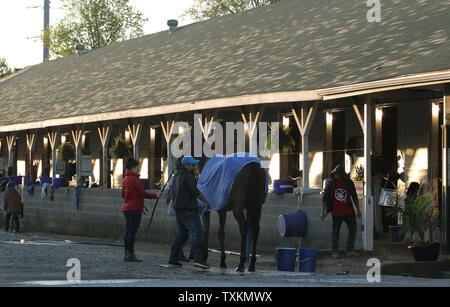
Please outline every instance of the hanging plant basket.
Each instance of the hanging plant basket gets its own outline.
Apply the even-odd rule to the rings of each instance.
[[[67,163],[67,162],[75,160],[76,156],[75,149],[73,145],[69,142],[65,142],[60,145],[58,149],[59,155],[59,159]]]
[[[110,156],[114,159],[124,159],[132,155],[132,148],[131,144],[127,142],[120,136],[119,136],[114,139],[114,143],[112,147],[110,149]]]

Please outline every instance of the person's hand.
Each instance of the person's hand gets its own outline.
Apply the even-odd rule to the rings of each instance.
[[[357,218],[361,218],[362,215],[360,210],[357,210],[356,214]]]
[[[320,217],[321,221],[325,221],[326,217],[326,213],[324,212],[322,212]]]
[[[211,208],[211,206],[209,202],[207,200],[205,203],[205,206],[208,212]]]

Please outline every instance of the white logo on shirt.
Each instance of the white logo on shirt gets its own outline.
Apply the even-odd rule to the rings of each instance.
[[[342,202],[346,201],[347,196],[347,192],[346,189],[340,188],[339,188],[335,190],[335,197],[337,201]]]

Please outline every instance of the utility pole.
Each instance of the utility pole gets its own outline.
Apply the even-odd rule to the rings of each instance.
[[[50,9],[50,0],[44,0],[44,31],[48,30],[49,29]],[[43,63],[44,62],[48,61],[49,53],[49,47],[47,47],[44,41],[43,59]]]

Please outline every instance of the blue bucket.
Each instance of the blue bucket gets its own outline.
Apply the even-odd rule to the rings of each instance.
[[[140,179],[143,185],[145,190],[149,190],[149,180],[147,179]]]
[[[278,271],[286,271],[295,272],[296,258],[296,252],[297,252],[296,248],[289,248],[277,247],[277,265]]]
[[[23,177],[21,176],[10,176],[9,179],[10,181],[15,183],[17,185],[21,185],[23,181]]]
[[[55,178],[54,183],[53,181],[53,185],[56,189],[56,187],[64,187],[65,185],[65,179],[63,178]]]
[[[300,210],[294,213],[288,214],[280,215],[278,221],[278,226],[281,237],[306,237],[307,233],[307,222],[306,215]]]
[[[40,177],[40,181],[41,185],[42,185],[46,183],[48,184],[52,184],[52,178],[50,177]]]
[[[293,193],[293,181],[291,180],[274,180],[273,188],[273,192],[274,194]]]
[[[396,226],[389,226],[390,234],[390,240],[393,242],[399,242],[403,241],[404,237],[405,236],[401,234],[401,226],[400,226],[394,225]]]
[[[314,249],[301,249],[303,248],[299,249],[299,256],[297,261],[299,264],[299,272],[301,272],[314,273],[316,270],[316,266],[318,251]]]

